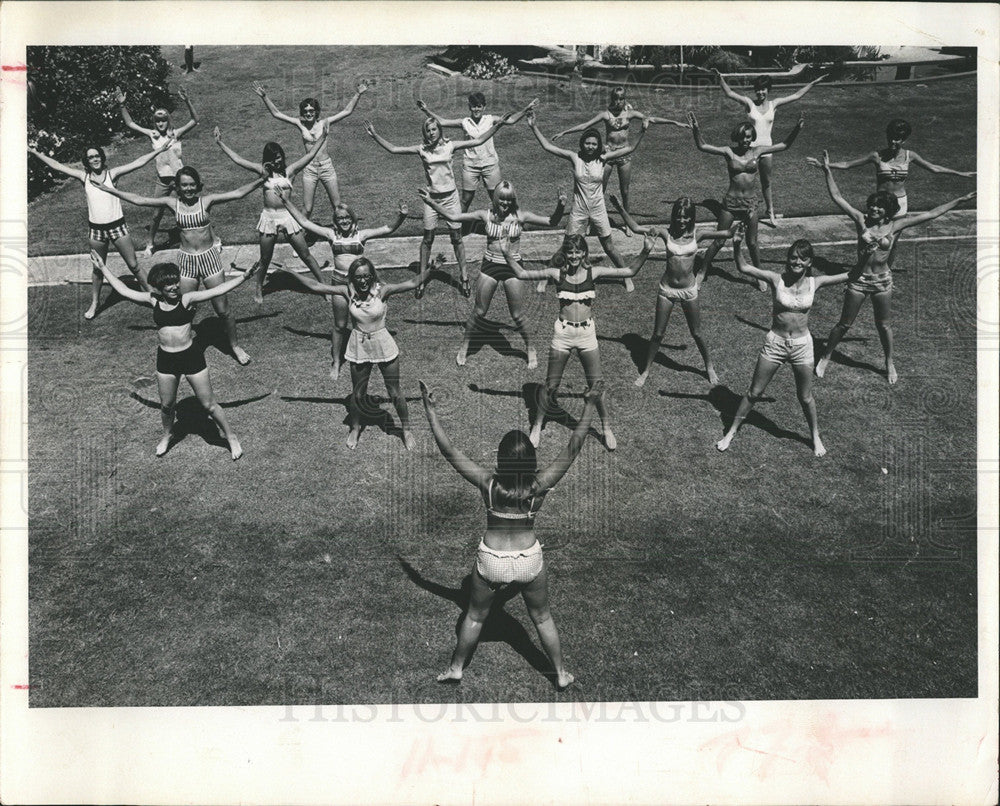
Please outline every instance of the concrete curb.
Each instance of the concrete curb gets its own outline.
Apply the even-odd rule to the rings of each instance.
[[[807,238],[819,247],[854,243],[854,230],[844,215],[779,219],[777,229],[760,226],[759,241],[762,249],[783,247],[800,238]],[[89,255],[81,254],[33,257],[27,259],[28,286],[57,285],[67,283],[90,283],[91,271]],[[366,246],[365,254],[380,269],[399,269],[414,265],[419,257],[420,236],[373,239]],[[974,237],[976,232],[976,210],[955,210],[913,231],[913,236],[903,236],[907,240],[929,240]],[[544,260],[558,249],[563,237],[563,230],[532,230],[522,238],[521,251],[525,260]],[[233,263],[243,268],[249,267],[260,256],[256,243],[223,246],[223,266]],[[272,264],[296,271],[306,271],[305,267],[289,245],[281,243],[276,246]],[[641,249],[642,237],[628,237],[616,229],[612,236],[613,242],[624,257],[631,257]],[[470,235],[465,238],[466,252],[470,268],[477,267],[485,245],[484,235]],[[448,234],[439,231],[434,244],[434,253],[443,252],[449,265],[455,265]],[[155,252],[152,258],[140,257],[140,265],[174,260],[175,249],[166,249]],[[119,275],[128,270],[117,252],[108,257],[108,266]],[[313,254],[321,264],[330,258],[328,246],[316,243]],[[597,238],[589,237],[592,253],[600,256],[603,252]],[[653,255],[662,254],[662,245],[654,249]]]

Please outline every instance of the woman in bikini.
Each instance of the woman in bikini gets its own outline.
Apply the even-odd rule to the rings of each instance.
[[[349,400],[349,434],[345,443],[349,449],[356,449],[361,432],[362,402],[367,399],[367,390],[372,368],[377,365],[382,375],[388,394],[399,416],[405,447],[409,452],[417,445],[410,427],[407,403],[400,387],[399,352],[397,344],[385,325],[387,309],[386,300],[391,296],[417,289],[421,283],[425,283],[431,271],[439,266],[439,261],[434,261],[417,276],[398,284],[380,284],[374,265],[365,257],[355,260],[349,267],[347,285],[331,285],[318,282],[308,277],[288,273],[310,292],[344,297],[347,301],[352,327],[345,357],[351,368],[352,390]]]
[[[453,141],[444,138],[441,126],[436,118],[428,117],[422,124],[422,144],[412,146],[396,146],[378,135],[371,121],[365,120],[365,130],[380,146],[392,154],[401,155],[413,154],[419,156],[425,172],[430,195],[438,204],[437,210],[425,202],[423,214],[423,236],[420,248],[420,272],[424,273],[429,261],[440,209],[445,209],[459,215],[462,211],[452,165],[452,156],[455,151],[478,147],[492,138],[501,127],[510,121],[512,113],[506,113],[476,139]],[[449,234],[459,268],[461,293],[467,297],[471,296],[471,286],[468,276],[460,222],[447,220]],[[418,300],[424,295],[426,282],[417,288],[415,296]]]
[[[135,205],[172,210],[180,231],[180,243],[176,258],[180,274],[181,294],[192,292],[202,283],[206,289],[216,288],[226,282],[221,259],[221,244],[215,235],[208,214],[213,205],[243,199],[264,182],[262,177],[238,189],[223,193],[200,195],[203,189],[198,170],[185,166],[178,170],[174,180],[178,196],[144,197],[92,182],[98,188]],[[251,358],[238,343],[236,319],[229,307],[228,295],[211,296],[212,305],[224,326],[232,353],[241,365],[249,364]]]
[[[754,125],[743,123],[736,127],[731,134],[732,145],[722,147],[709,145],[704,142],[698,122],[693,112],[688,112],[688,119],[692,126],[696,148],[706,153],[720,155],[725,159],[729,176],[729,187],[723,198],[718,215],[718,231],[728,231],[735,220],[744,223],[746,242],[753,265],[761,265],[757,244],[758,226],[758,203],[756,186],[760,160],[763,156],[784,151],[793,144],[804,124],[804,116],[800,116],[795,126],[782,142],[771,145],[753,146],[756,136]],[[712,260],[724,243],[724,239],[717,239],[707,248],[704,259],[706,279],[711,269]],[[766,290],[766,283],[762,281],[757,284],[761,291]]]
[[[352,114],[360,98],[369,89],[364,82],[358,82],[355,94],[341,111],[324,118],[320,118],[320,104],[316,98],[304,98],[299,105],[299,117],[295,118],[278,110],[260,82],[253,82],[252,89],[258,94],[273,117],[298,128],[302,138],[304,150],[310,153],[316,143],[334,123]],[[332,208],[336,208],[341,202],[337,173],[327,150],[322,148],[302,171],[304,212],[307,218],[312,218],[317,185],[323,183]]]
[[[799,100],[817,84],[825,78],[826,73],[806,84],[793,94],[778,98],[770,99],[769,95],[772,85],[771,76],[758,76],[753,82],[754,98],[739,94],[732,90],[719,71],[713,68],[723,92],[727,97],[744,105],[747,112],[747,120],[754,128],[756,136],[752,146],[772,146],[772,130],[777,107]],[[762,194],[765,202],[765,217],[772,226],[776,226],[772,190],[772,154],[765,154],[758,160]]]
[[[183,87],[178,87],[177,94],[187,105],[191,119],[177,130],[172,127],[169,112],[161,107],[153,111],[153,128],[149,129],[136,124],[125,106],[126,96],[120,88],[116,88],[116,99],[123,119],[127,127],[150,138],[153,150],[158,149],[166,140],[173,139],[171,146],[156,157],[157,182],[154,186],[153,196],[158,198],[176,194],[175,178],[178,171],[183,167],[181,138],[198,124],[197,115]],[[148,244],[144,251],[144,256],[150,256],[153,252],[155,240],[165,207],[160,206],[155,212],[149,228],[150,232]]]
[[[231,160],[241,167],[263,177],[263,207],[257,226],[259,235],[261,268],[257,276],[253,299],[260,305],[263,301],[263,286],[278,237],[283,233],[299,257],[318,281],[323,280],[319,265],[311,255],[301,227],[284,207],[283,199],[290,197],[292,183],[297,173],[317,155],[325,143],[326,129],[324,124],[322,133],[308,153],[287,167],[284,151],[276,142],[265,142],[261,163],[253,163],[237,154],[223,142],[220,130],[217,126],[213,132],[216,143]]]
[[[566,231],[567,236],[586,236],[591,224],[595,227],[600,244],[615,267],[620,268],[625,266],[624,260],[612,244],[611,229],[604,198],[604,172],[609,161],[628,156],[637,148],[650,124],[649,118],[643,118],[639,136],[634,143],[611,151],[605,151],[599,131],[590,128],[580,136],[577,152],[557,147],[544,137],[536,125],[536,116],[533,108],[526,115],[527,122],[542,148],[549,153],[567,160],[572,165],[574,181],[574,195]],[[623,274],[626,291],[632,292],[634,288],[630,274]],[[538,290],[543,290],[545,284],[540,282]]]
[[[605,140],[604,147],[607,152],[614,152],[628,145],[629,141],[629,129],[632,120],[649,120],[649,124],[669,124],[684,128],[690,128],[688,123],[671,119],[658,117],[648,117],[634,109],[627,101],[625,86],[617,86],[612,91],[607,108],[585,123],[564,130],[552,136],[553,142],[566,135],[587,130],[597,126],[603,122],[605,129]],[[632,154],[627,155],[608,158],[604,166],[603,179],[603,187],[606,192],[613,170],[617,169],[622,206],[625,211],[629,211]],[[626,223],[626,234],[631,235],[632,231]]]
[[[539,471],[533,444],[523,431],[509,431],[498,444],[496,470],[482,468],[453,446],[439,419],[433,392],[421,381],[420,386],[431,431],[442,454],[462,477],[477,487],[486,505],[487,521],[486,531],[480,542],[472,572],[470,603],[459,628],[457,642],[448,669],[437,677],[438,682],[456,684],[462,679],[465,667],[477,643],[497,592],[520,591],[541,643],[553,666],[555,685],[560,691],[574,682],[574,677],[564,667],[559,637],[549,606],[546,569],[541,546],[534,532],[534,522],[546,496],[571,467],[586,438],[600,394],[600,385],[593,386],[585,394],[584,410],[567,446],[551,464]]]
[[[661,238],[666,246],[667,254],[666,268],[660,280],[655,312],[654,330],[642,370],[633,385],[640,387],[644,385],[659,349],[675,303],[679,303],[686,318],[690,333],[702,357],[709,382],[714,385],[719,382],[707,347],[700,333],[701,315],[698,297],[702,264],[697,253],[699,240],[731,237],[733,231],[709,231],[695,232],[695,209],[693,201],[687,197],[679,198],[673,206],[668,227],[644,227],[637,224],[614,195],[610,199],[629,227],[639,234]]]
[[[785,269],[782,273],[765,270],[745,263],[740,248],[743,234],[741,226],[733,237],[735,259],[738,271],[768,283],[772,292],[772,323],[757,361],[752,380],[748,390],[741,400],[729,429],[716,446],[719,451],[727,450],[738,429],[750,412],[755,401],[760,399],[777,370],[784,363],[790,363],[794,374],[798,398],[809,427],[815,456],[822,457],[827,453],[820,436],[815,403],[812,392],[813,343],[807,322],[816,290],[821,287],[844,282],[848,279],[848,272],[815,277],[812,272],[813,248],[809,241],[802,239],[795,241],[788,250]]]
[[[465,223],[479,223],[484,227],[487,240],[485,252],[476,284],[474,306],[466,323],[463,340],[455,361],[460,367],[465,365],[470,342],[476,330],[482,327],[494,295],[499,286],[503,287],[514,326],[523,339],[529,369],[537,367],[537,357],[524,324],[523,306],[524,294],[523,285],[512,272],[499,247],[500,242],[508,243],[514,259],[520,260],[519,245],[521,233],[526,224],[554,227],[562,217],[566,199],[562,191],[558,194],[556,207],[551,216],[547,218],[519,208],[513,186],[503,180],[492,195],[492,209],[457,214],[439,205],[427,189],[419,189],[417,194],[447,220]]]
[[[587,260],[589,249],[583,235],[566,235],[560,250],[552,259],[557,266],[527,271],[512,255],[509,245],[502,240],[499,247],[516,278],[523,280],[553,280],[556,284],[560,310],[554,326],[554,335],[551,343],[545,385],[539,403],[539,412],[529,434],[532,445],[538,446],[547,414],[555,407],[555,397],[571,352],[577,352],[589,387],[593,387],[602,377],[596,328],[591,309],[596,295],[595,281],[602,278],[617,279],[634,277],[645,262],[653,245],[652,237],[646,234],[642,250],[629,266],[620,268],[594,267]],[[597,408],[601,419],[604,441],[608,450],[616,450],[617,444],[611,426],[607,404],[603,392],[597,397]]]
[[[236,277],[210,289],[182,291],[180,271],[174,263],[155,264],[150,270],[148,280],[157,293],[133,291],[110,272],[98,250],[91,250],[91,259],[95,271],[100,271],[117,293],[130,301],[152,307],[159,343],[156,362],[156,374],[161,407],[163,434],[156,447],[156,456],[163,457],[170,448],[177,393],[181,376],[186,377],[198,400],[221,430],[229,445],[232,459],[237,460],[244,454],[241,444],[231,430],[223,409],[215,398],[204,354],[192,337],[193,305],[202,301],[214,299],[238,287],[257,270],[258,264]]]
[[[50,168],[80,181],[84,187],[87,203],[89,226],[89,245],[104,261],[107,257],[109,244],[113,244],[131,273],[136,277],[144,289],[148,289],[145,274],[139,267],[135,251],[119,200],[111,195],[101,192],[91,180],[107,187],[113,187],[115,180],[142,167],[157,156],[173,146],[173,139],[166,139],[158,149],[152,151],[132,162],[116,168],[109,168],[106,164],[106,155],[103,147],[91,145],[84,148],[81,157],[84,169],[80,170],[65,165],[29,146],[27,151]],[[95,267],[92,273],[91,304],[83,316],[87,320],[93,319],[97,312],[104,275]]]
[[[320,226],[311,221],[287,198],[282,197],[283,204],[298,224],[307,231],[327,240],[330,245],[334,262],[333,274],[335,283],[346,284],[350,266],[356,259],[364,254],[364,245],[370,239],[388,236],[399,228],[406,219],[408,212],[407,204],[401,202],[398,209],[398,217],[393,224],[375,228],[359,229],[357,214],[345,204],[337,204],[334,209],[334,227],[330,228]],[[331,338],[331,380],[339,379],[342,364],[344,338],[347,334],[349,315],[347,299],[341,295],[333,295],[332,302],[334,325]]]
[[[900,232],[911,227],[928,222],[955,208],[958,204],[976,198],[975,192],[954,199],[927,212],[898,216],[897,197],[888,191],[878,191],[868,197],[864,214],[852,206],[842,196],[834,180],[828,153],[824,150],[822,160],[810,160],[810,164],[819,166],[824,172],[830,197],[854,223],[858,239],[858,260],[845,293],[844,303],[840,319],[828,337],[823,355],[815,366],[815,374],[822,379],[835,349],[855,320],[865,297],[871,297],[876,327],[884,353],[887,379],[891,385],[897,382],[898,374],[893,361],[894,336],[891,326],[892,276],[892,250]]]

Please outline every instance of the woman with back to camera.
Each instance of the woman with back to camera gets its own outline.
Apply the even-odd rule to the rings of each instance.
[[[477,643],[495,596],[513,586],[522,596],[543,647],[553,666],[556,686],[560,691],[574,682],[574,677],[564,667],[559,637],[549,606],[546,568],[540,544],[535,534],[534,523],[545,497],[566,473],[579,453],[588,432],[601,390],[597,383],[586,392],[584,410],[567,446],[551,464],[539,471],[534,447],[527,435],[518,430],[508,432],[498,445],[496,470],[489,470],[478,465],[453,446],[439,419],[432,391],[421,381],[420,386],[431,431],[442,454],[462,477],[477,487],[486,505],[487,527],[478,549],[471,576],[471,590],[469,606],[460,624],[457,642],[448,669],[436,677],[439,683],[457,683],[462,679],[465,667]]]

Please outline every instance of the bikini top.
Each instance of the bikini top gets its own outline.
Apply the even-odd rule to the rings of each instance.
[[[758,170],[758,157],[754,155],[740,157],[733,152],[731,170],[734,173],[740,173],[755,174]]]
[[[592,275],[591,266],[586,268],[586,278],[578,283],[570,282],[565,274],[561,277],[557,289],[557,296],[562,306],[576,302],[591,306],[596,296],[595,284]]]
[[[176,222],[181,230],[191,230],[203,228],[210,224],[210,220],[207,213],[204,209],[202,200],[200,197],[194,209],[191,208],[187,211],[181,211],[182,202],[178,200],[175,215]]]
[[[803,282],[791,287],[785,285],[783,281],[775,284],[775,312],[805,313],[809,311],[813,304],[815,289],[815,277],[805,277]]]
[[[890,230],[888,234],[881,234],[876,232],[874,228],[868,228],[863,230],[860,236],[858,245],[860,254],[865,255],[869,255],[878,251],[889,251],[895,241],[895,237]]]
[[[505,260],[499,247],[499,243],[502,239],[507,238],[511,255],[516,259],[520,259],[519,242],[522,231],[521,223],[516,215],[509,215],[501,221],[492,210],[488,213],[485,225],[485,232],[487,240],[485,255],[490,261],[504,264]]]
[[[298,123],[304,146],[309,151],[322,136],[322,120],[317,120],[311,127],[307,127],[299,121]]]
[[[363,255],[365,250],[363,242],[360,239],[359,233],[356,229],[351,233],[347,235],[342,235],[335,229],[333,229],[334,237],[329,240],[334,257],[342,255]]]
[[[633,109],[630,104],[626,104],[622,111],[616,115],[609,112],[611,115],[610,119],[607,121],[609,129],[613,131],[628,131],[630,124],[630,119],[627,113]]]
[[[692,236],[690,241],[686,242],[674,240],[670,234],[669,230],[666,230],[666,245],[668,254],[672,257],[688,257],[696,254],[698,250],[697,238]]]
[[[900,149],[896,156],[887,161],[882,160],[880,152],[876,152],[876,173],[878,181],[882,181],[901,182],[907,179],[910,159],[910,152],[904,149]]]
[[[193,309],[185,307],[182,303],[178,302],[173,308],[167,309],[162,308],[160,300],[154,300],[153,313],[154,323],[158,329],[181,326],[190,325],[193,321],[195,314]]]
[[[356,296],[352,286],[349,292],[349,312],[358,331],[362,333],[372,333],[385,328],[386,305],[380,294],[380,283],[371,288],[368,298],[361,299]]]
[[[531,525],[536,516],[541,503],[533,494],[524,500],[527,505],[527,510],[519,512],[506,512],[495,509],[493,498],[493,494],[495,479],[491,479],[489,483],[487,494],[487,513],[498,518],[506,520],[518,520],[525,521],[527,525]]]
[[[281,199],[289,197],[292,187],[291,181],[287,176],[275,174],[268,177],[264,182],[262,187],[265,203],[269,201],[269,192],[275,204],[280,207],[281,203]]]

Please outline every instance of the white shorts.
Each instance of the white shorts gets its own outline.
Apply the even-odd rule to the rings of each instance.
[[[682,301],[691,301],[698,298],[699,288],[697,283],[689,287],[683,288],[675,288],[667,286],[661,283],[658,289],[658,295],[675,302]]]
[[[812,366],[814,362],[813,340],[811,334],[793,338],[784,338],[770,330],[766,335],[760,356],[775,363],[787,363]]]
[[[606,207],[603,198],[590,209],[580,206],[574,203],[570,212],[566,231],[566,235],[588,235],[589,223],[593,223],[598,236],[603,238],[611,235],[612,230],[610,224]]]
[[[557,318],[554,327],[554,333],[550,349],[569,351],[576,349],[582,351],[598,350],[598,344],[594,320],[590,319],[582,323],[571,323],[561,318]]]
[[[442,193],[431,193],[431,198],[443,208],[456,215],[462,212],[457,189]],[[443,218],[429,205],[425,203],[423,211],[423,230],[432,230],[436,228],[439,218]],[[445,223],[450,230],[461,230],[462,226],[461,222],[444,219]]]
[[[480,166],[467,165],[463,163],[462,170],[462,186],[465,191],[475,191],[480,182],[489,190],[493,190],[502,180],[498,163]]]
[[[262,211],[257,226],[257,231],[263,235],[277,235],[280,229],[289,235],[302,231],[302,227],[295,221],[290,212],[283,208],[279,210],[265,207]]]

